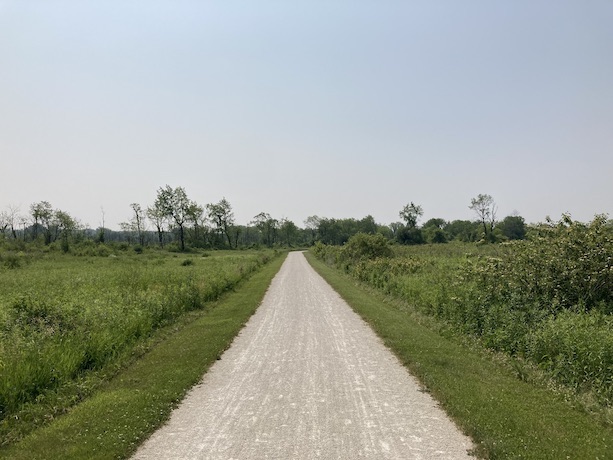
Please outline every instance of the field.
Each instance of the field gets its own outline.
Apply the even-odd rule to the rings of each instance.
[[[531,459],[535,460],[573,458],[610,459],[613,447],[613,426],[590,412],[571,398],[532,379],[528,369],[511,358],[485,349],[476,341],[463,338],[438,319],[420,312],[401,298],[384,293],[317,259],[311,254],[306,254],[311,264],[373,329],[419,381],[424,391],[431,394],[467,435],[471,436],[475,443],[474,455],[478,458],[501,459]],[[418,251],[428,252],[424,247]]]
[[[612,424],[613,390],[613,238],[605,219],[596,219],[591,224],[581,224],[569,221],[543,226],[529,240],[512,244],[482,245],[456,243],[418,246],[390,246],[382,239],[363,235],[355,237],[342,247],[319,245],[313,251],[322,260],[387,295],[404,301],[419,313],[437,320],[439,328],[485,348],[510,357],[521,379],[537,379],[555,391],[568,393],[581,400],[586,409],[598,414],[607,424]]]
[[[103,382],[112,376],[127,362],[143,352],[157,330],[167,328],[190,311],[206,309],[211,302],[259,269],[277,254],[271,250],[176,254],[159,251],[149,251],[139,254],[129,251],[104,252],[103,257],[66,255],[52,252],[3,253],[0,258],[0,407],[0,444],[5,445],[13,442],[36,427],[64,412],[89,395]]]

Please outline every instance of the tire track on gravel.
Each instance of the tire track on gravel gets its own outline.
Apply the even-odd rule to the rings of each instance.
[[[368,326],[308,264],[301,252],[290,254],[272,283],[261,305],[229,349],[190,392],[165,425],[140,447],[133,459],[353,459],[358,458],[387,459],[468,459],[467,450],[473,447],[471,440],[460,432],[430,396],[420,391],[420,386]]]

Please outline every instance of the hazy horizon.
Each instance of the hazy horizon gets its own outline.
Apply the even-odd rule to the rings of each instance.
[[[246,224],[262,210],[279,219],[285,217],[302,227],[307,216],[359,219],[370,214],[382,225],[397,221],[400,209],[411,200],[424,208],[423,222],[433,217],[474,220],[469,201],[481,192],[494,196],[500,219],[515,212],[534,223],[569,212],[576,220],[588,221],[601,212],[613,215],[613,1],[584,2],[394,1],[225,2],[159,1],[140,2],[18,1],[0,0],[0,158],[3,172],[0,187],[0,212],[17,205],[25,215],[33,202],[47,201],[93,228],[100,226],[103,207],[107,229],[131,218],[130,203],[152,204],[159,186],[184,187],[189,197],[203,206],[226,197],[233,207],[238,224]]]

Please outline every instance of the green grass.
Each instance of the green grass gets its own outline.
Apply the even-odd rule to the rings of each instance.
[[[160,251],[137,254],[130,251],[114,254],[110,257],[78,257],[68,254],[34,252],[18,255],[20,263],[0,267],[0,404],[0,446],[13,443],[29,431],[66,411],[71,406],[86,397],[102,382],[106,380],[135,355],[141,354],[156,331],[168,327],[190,312],[207,309],[211,303],[260,268],[276,254],[272,251],[216,251],[212,254],[190,254],[188,258]]]
[[[140,443],[167,419],[171,411],[193,385],[197,383],[213,362],[217,360],[259,305],[272,278],[280,268],[284,258],[279,256],[243,283],[237,291],[228,294],[205,311],[190,313],[196,319],[183,325],[174,333],[158,344],[130,367],[120,371],[118,375],[102,387],[91,397],[73,408],[70,412],[44,427],[35,431],[18,443],[0,450],[0,458],[21,459],[108,459],[127,458],[134,452]]]
[[[367,288],[341,272],[326,265],[310,254],[306,254],[309,262],[356,311],[369,323],[386,344],[420,381],[465,432],[473,438],[477,446],[475,452],[479,457],[495,459],[613,459],[613,428],[600,423],[583,410],[571,407],[561,396],[546,389],[520,380],[512,367],[496,360],[494,355],[474,347],[469,347],[452,337],[445,337],[427,323],[433,324],[431,319],[423,318],[404,303]]]

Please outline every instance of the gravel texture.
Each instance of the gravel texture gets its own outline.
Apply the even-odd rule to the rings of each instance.
[[[473,447],[470,439],[461,433],[434,401],[382,343],[369,327],[307,263],[301,252],[291,253],[272,283],[261,305],[229,349],[192,390],[172,415],[168,423],[152,435],[135,454],[135,459],[397,459],[454,459],[469,458],[467,451]]]

